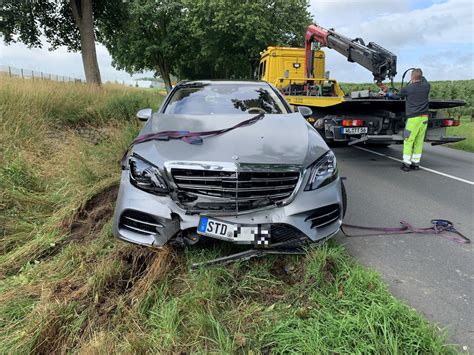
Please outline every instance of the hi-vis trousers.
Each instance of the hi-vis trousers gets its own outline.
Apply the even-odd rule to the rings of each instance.
[[[412,164],[419,164],[420,162],[423,148],[423,144],[427,127],[428,119],[428,115],[421,115],[423,116],[412,117],[408,119],[406,125],[404,135],[403,162],[408,165]]]

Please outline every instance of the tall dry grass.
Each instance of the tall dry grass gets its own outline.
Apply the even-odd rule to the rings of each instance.
[[[122,244],[112,251],[106,246],[113,241],[110,231],[110,221],[120,169],[118,162],[128,143],[138,131],[139,126],[134,116],[138,108],[157,107],[163,98],[155,92],[112,85],[97,88],[82,84],[2,78],[0,86],[0,315],[0,352],[51,351],[63,349],[80,341],[75,332],[83,333],[81,326],[63,331],[63,327],[77,311],[70,302],[78,302],[89,311],[97,298],[103,298],[103,291],[118,288],[115,297],[121,296],[122,273],[128,274],[130,280],[154,277],[132,267],[134,260],[149,258],[151,266],[156,255],[151,251],[138,251]],[[84,315],[84,326],[92,322],[93,315]],[[103,264],[98,271],[97,263]],[[114,256],[107,257],[110,251]]]

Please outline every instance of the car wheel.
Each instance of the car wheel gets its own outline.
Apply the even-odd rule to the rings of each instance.
[[[342,180],[341,181],[341,189],[342,195],[343,213],[343,218],[345,217],[347,209],[347,195],[346,191],[345,186]]]

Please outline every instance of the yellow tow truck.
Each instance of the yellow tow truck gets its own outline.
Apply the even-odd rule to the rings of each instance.
[[[305,55],[303,48],[278,47],[271,46],[261,53],[259,67],[260,79],[268,82],[280,89],[292,87],[285,94],[286,100],[291,104],[296,106],[325,107],[333,106],[343,102],[345,94],[336,80],[326,77],[328,73],[325,70],[325,53],[321,49],[314,52],[314,78],[306,78],[304,68]],[[310,80],[313,82],[313,92],[306,95],[302,95],[305,83]]]

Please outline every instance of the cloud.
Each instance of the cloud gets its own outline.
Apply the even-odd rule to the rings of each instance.
[[[25,45],[21,43],[12,44],[8,46],[0,41],[0,64],[5,65],[59,75],[61,75],[84,79],[84,72],[81,55],[80,53],[68,52],[64,46],[54,51],[48,51],[49,45],[43,40],[43,48],[29,48]],[[132,76],[125,72],[116,70],[112,65],[112,59],[106,48],[102,44],[97,44],[96,48],[98,61],[103,81],[114,81],[131,80]],[[152,72],[144,72],[146,73],[134,75],[133,78],[144,76],[153,76]]]
[[[378,40],[383,41],[388,45],[400,47],[413,46],[424,44],[435,44],[440,43],[453,44],[473,42],[473,15],[474,3],[470,0],[452,0],[447,2],[435,4],[429,7],[420,9],[416,9],[406,13],[399,13],[383,14],[372,20],[361,23],[360,28],[363,35],[371,36],[374,40]]]
[[[362,37],[366,42],[373,41],[395,53],[398,58],[398,80],[406,68],[416,66],[424,68],[427,75],[433,80],[451,80],[473,78],[473,37],[474,29],[473,18],[474,2],[467,0],[431,1],[424,0],[412,1],[339,0],[329,1],[313,0],[310,5],[315,21],[326,28],[333,27],[339,32],[349,37]],[[343,56],[326,48],[326,68],[332,72],[331,76],[342,81],[369,82],[372,78],[371,73],[353,63],[348,63]]]
[[[474,24],[473,20],[474,2],[467,0],[400,0],[394,1],[372,0],[311,0],[311,11],[316,22],[327,28],[332,28],[349,37],[362,37],[366,42],[373,41],[395,53],[398,58],[398,80],[406,68],[415,66],[423,68],[428,78],[432,80],[451,80],[473,78],[473,64],[474,60],[473,45]],[[9,65],[80,78],[84,78],[81,56],[77,53],[70,53],[64,47],[50,53],[46,47],[42,49],[29,49],[21,43],[6,46],[0,42],[0,64]],[[331,71],[331,76],[339,81],[352,82],[368,82],[372,80],[371,73],[354,63],[347,62],[345,58],[334,51],[326,49],[326,69]],[[97,54],[103,80],[126,80],[131,78],[126,72],[115,70],[111,64],[112,60],[105,47],[97,44]],[[153,73],[147,72],[133,77],[150,76]]]

